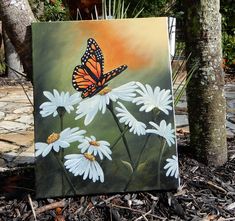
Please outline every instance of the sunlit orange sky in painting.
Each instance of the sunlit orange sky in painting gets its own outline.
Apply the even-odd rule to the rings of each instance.
[[[74,40],[81,57],[84,52],[84,47],[86,47],[87,39],[91,37],[95,39],[100,47],[103,53],[105,61],[104,70],[106,72],[122,64],[127,64],[129,70],[135,70],[147,67],[151,69],[152,66],[156,66],[156,57],[159,57],[159,63],[161,63],[160,57],[165,54],[167,44],[166,27],[167,18],[155,18],[151,19],[135,19],[99,21],[80,21],[76,26],[72,26],[73,30],[80,34]]]

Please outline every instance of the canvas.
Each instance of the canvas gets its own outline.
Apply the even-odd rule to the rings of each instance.
[[[167,18],[143,18],[139,19],[131,19],[88,21],[37,23],[32,24],[33,44],[33,56],[35,123],[36,182],[37,198],[47,197],[110,193],[158,190],[172,190],[177,188],[179,184],[179,175],[175,131],[170,60],[168,42]]]

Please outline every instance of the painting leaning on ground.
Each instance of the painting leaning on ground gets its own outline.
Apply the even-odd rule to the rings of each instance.
[[[37,197],[45,197],[66,196],[88,194],[159,190],[169,190],[176,189],[179,184],[179,175],[174,120],[171,74],[168,41],[167,18],[144,18],[138,19],[67,22],[36,23],[32,24],[33,39],[33,50],[35,113],[35,152],[37,159],[36,181]]]

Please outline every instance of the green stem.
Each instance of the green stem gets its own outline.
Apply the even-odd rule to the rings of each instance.
[[[60,119],[60,131],[63,131],[63,122],[64,116],[66,112],[65,108],[61,106],[60,105],[57,109],[58,114]],[[64,191],[65,186],[64,179],[64,174],[62,170],[61,172],[61,190],[63,197],[65,194],[65,189]],[[64,161],[64,148],[61,148],[61,150],[58,154],[58,158],[59,157],[61,162],[63,163]]]
[[[148,134],[146,138],[145,142],[138,156],[137,160],[133,169],[133,171],[124,189],[125,192],[128,188],[133,178],[134,174],[135,174],[140,162],[141,157],[145,149],[149,139],[151,135],[152,134]]]
[[[158,183],[157,181],[158,185],[158,188],[160,188],[160,182],[161,178],[160,180],[161,174],[161,164],[162,158],[164,151],[166,143],[166,141],[162,136],[162,139],[161,144],[162,144],[160,148],[161,148],[159,157],[158,162],[158,181],[157,179]]]
[[[127,132],[129,128],[127,127],[125,127],[125,129],[123,131],[118,137],[115,141],[113,145],[112,145],[110,149],[113,150],[116,145],[119,141],[121,138],[122,140],[122,136]]]
[[[62,177],[61,183],[62,189],[62,193],[63,197],[65,195],[65,191],[64,186],[65,188],[64,178],[64,174],[62,170],[61,175],[61,179]],[[62,148],[60,154],[60,159],[63,164],[64,161],[64,148]],[[63,116],[65,115],[62,115],[64,114],[60,115],[60,129],[62,132],[63,128]]]
[[[109,105],[108,104],[108,109],[109,109],[117,125],[119,130],[121,133],[122,134],[123,132],[122,139],[124,144],[129,158],[132,166],[134,165],[133,162],[131,155],[130,150],[128,146],[127,140],[125,136],[124,131],[122,127],[119,123],[119,121],[115,114],[113,110],[113,106],[111,101]]]
[[[64,164],[62,163],[60,159],[56,154],[55,152],[53,155],[56,159],[63,172],[63,174],[64,174],[66,179],[70,185],[75,195],[76,193],[76,189],[73,184],[72,181],[71,181],[69,176],[65,168],[64,169]]]

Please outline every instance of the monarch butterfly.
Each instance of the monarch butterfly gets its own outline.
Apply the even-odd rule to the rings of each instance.
[[[73,86],[77,91],[81,91],[82,93],[82,98],[92,97],[93,96],[103,89],[103,88],[107,86],[107,84],[106,83],[121,73],[126,69],[127,69],[127,65],[121,65],[120,67],[116,68],[109,72],[105,73],[103,73],[104,65],[104,60],[102,52],[100,48],[96,42],[93,38],[89,38],[87,41],[87,47],[85,52],[81,59],[81,65],[77,65],[74,69],[72,77],[72,82]]]

